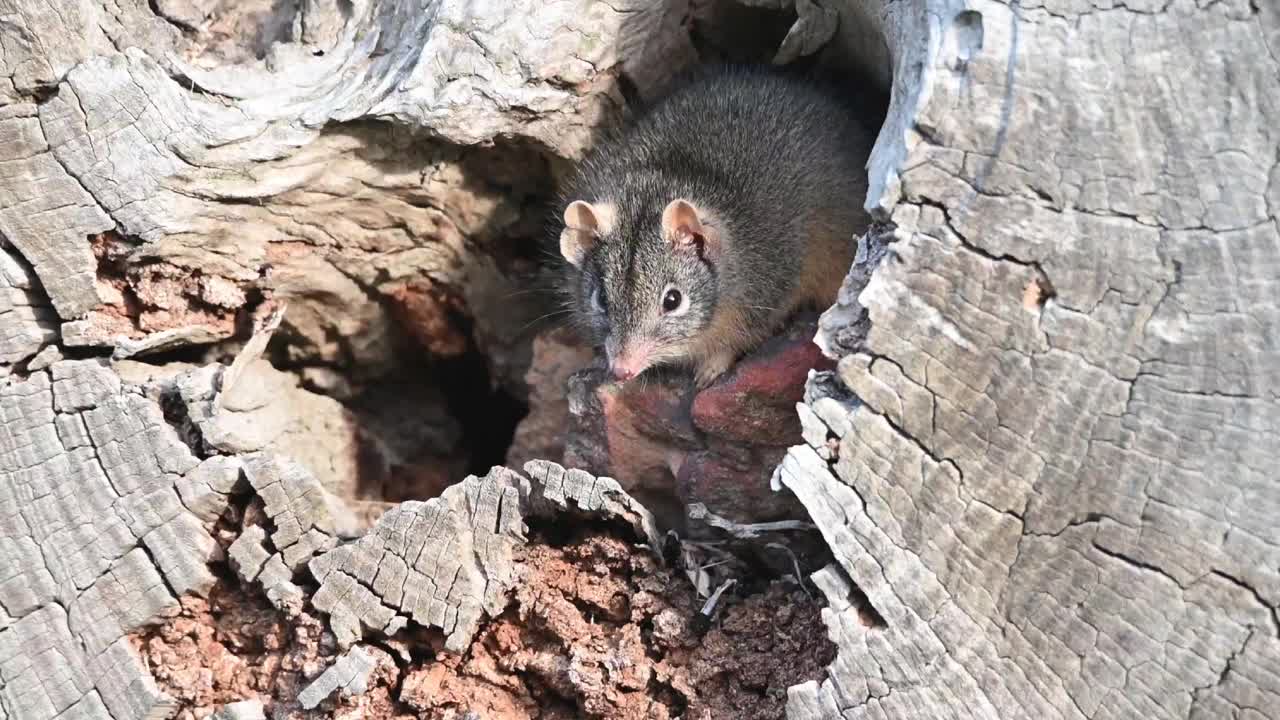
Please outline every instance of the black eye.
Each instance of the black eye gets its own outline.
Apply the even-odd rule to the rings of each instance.
[[[678,290],[673,288],[666,291],[662,301],[663,312],[670,313],[676,310],[681,305],[682,295]]]
[[[596,311],[602,313],[606,312],[605,298],[602,289],[597,285],[592,291],[590,299],[592,304]]]

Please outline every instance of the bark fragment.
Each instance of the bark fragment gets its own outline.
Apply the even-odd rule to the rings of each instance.
[[[358,695],[366,692],[369,675],[374,669],[376,661],[359,646],[354,646],[336,660],[330,667],[303,690],[297,699],[303,708],[310,710],[314,708],[329,695],[336,692],[346,695]]]
[[[483,478],[471,477],[447,489],[440,497],[424,502],[405,502],[387,512],[368,534],[353,543],[326,552],[308,562],[310,571],[321,585],[311,600],[315,608],[330,615],[330,623],[341,646],[350,646],[366,629],[391,636],[410,619],[420,626],[442,630],[448,650],[460,653],[469,642],[483,614],[497,615],[505,605],[506,596],[516,579],[511,553],[524,539],[519,502],[526,479],[504,468],[496,468]]]

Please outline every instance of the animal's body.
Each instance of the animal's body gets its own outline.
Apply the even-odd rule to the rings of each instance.
[[[804,306],[826,307],[833,303],[855,252],[855,234],[865,229],[866,161],[875,135],[849,106],[823,86],[768,68],[729,66],[697,71],[589,154],[561,192],[564,228],[560,236],[561,253],[570,264],[564,280],[578,324],[594,342],[604,346],[613,373],[624,380],[654,365],[680,362],[694,367],[698,384],[703,387],[727,370],[737,358],[777,331],[790,314]]]

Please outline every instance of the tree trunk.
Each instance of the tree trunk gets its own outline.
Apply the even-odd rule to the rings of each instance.
[[[833,609],[828,621],[841,650],[827,681],[792,689],[790,717],[1134,717],[1280,717],[1280,488],[1273,475],[1280,444],[1278,313],[1280,142],[1280,15],[1274,2],[1174,2],[1110,7],[1076,3],[928,3],[927,12],[890,3],[886,33],[895,60],[893,106],[872,162],[870,202],[895,226],[888,259],[831,313],[818,342],[841,359],[836,381],[817,384],[803,413],[809,438],[839,437],[838,453],[817,442],[792,450],[777,473],[817,520],[839,561],[822,580]],[[861,305],[870,321],[866,337],[841,335]]]
[[[0,718],[143,717],[177,712],[141,631],[191,612],[186,598],[212,598],[229,577],[260,590],[328,660],[298,675],[297,711],[387,685],[409,700],[410,683],[382,681],[417,661],[400,629],[433,628],[448,651],[466,649],[482,618],[499,618],[518,581],[525,518],[608,517],[657,546],[652,520],[616,483],[540,461],[456,483],[512,431],[505,407],[561,400],[530,365],[539,316],[551,311],[535,269],[544,213],[559,173],[636,98],[650,97],[677,70],[700,59],[808,59],[893,88],[888,114],[868,168],[875,226],[816,339],[839,369],[812,375],[799,411],[805,432],[775,471],[774,486],[799,498],[835,557],[814,579],[837,655],[822,677],[787,690],[788,718],[1280,717],[1280,485],[1266,479],[1280,458],[1280,9],[1268,0],[1181,1],[1111,6],[915,0],[522,3],[173,0],[0,0],[0,547]],[[224,717],[254,717],[262,708],[222,703]],[[559,693],[594,693],[579,676]],[[519,447],[555,450],[524,433]]]

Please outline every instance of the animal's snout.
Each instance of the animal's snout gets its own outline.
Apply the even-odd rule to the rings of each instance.
[[[620,381],[626,381],[640,374],[649,366],[649,352],[647,347],[626,347],[611,359],[610,368],[614,378]]]

